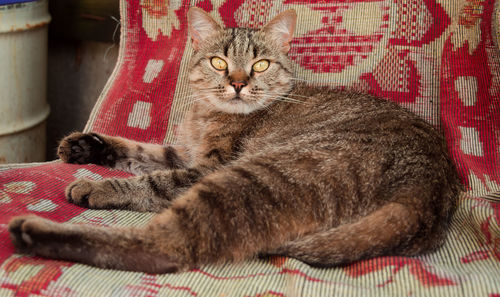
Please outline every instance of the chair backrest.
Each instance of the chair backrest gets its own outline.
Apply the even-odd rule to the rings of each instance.
[[[296,75],[298,79],[369,92],[399,103],[416,113],[440,129],[445,135],[452,155],[468,188],[477,196],[500,191],[500,54],[498,46],[498,1],[447,0],[317,0],[313,1],[293,0],[280,1],[234,0],[203,1],[159,0],[121,0],[121,37],[119,61],[88,122],[86,130],[155,143],[170,143],[175,141],[175,132],[189,106],[189,87],[186,80],[187,66],[192,50],[187,34],[186,12],[191,4],[201,7],[227,27],[260,27],[278,13],[289,8],[295,8],[298,14],[298,24],[289,56],[295,61]]]

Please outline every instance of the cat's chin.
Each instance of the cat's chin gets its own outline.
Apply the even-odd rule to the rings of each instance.
[[[210,100],[210,104],[209,104],[211,108],[222,112],[234,114],[248,114],[252,112],[263,108],[263,106],[256,104],[252,104],[247,102],[243,99],[239,97],[234,98],[226,101],[215,100],[217,99]]]
[[[259,107],[248,104],[243,101],[243,100],[240,99],[236,101],[230,101],[221,103],[217,106],[215,107],[217,108],[221,111],[228,113],[241,114],[248,114],[256,110],[260,109]]]

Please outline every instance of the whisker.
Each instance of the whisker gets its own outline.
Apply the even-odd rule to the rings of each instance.
[[[289,97],[283,96],[272,95],[270,98],[271,100],[275,98],[277,98],[281,100],[281,101],[285,101],[290,102],[304,104],[312,104],[309,102],[305,101]]]
[[[177,106],[177,108],[181,108],[186,106],[194,104],[194,103],[199,101],[208,99],[208,97],[202,97],[200,98],[188,101],[183,104],[179,106]],[[208,103],[208,100],[207,101]]]
[[[207,95],[205,94],[192,94],[190,95],[189,95],[181,97],[175,98],[175,100],[176,102],[187,99],[202,97],[207,97]]]
[[[306,82],[314,84],[317,84],[318,82],[308,80],[299,78],[291,78],[291,80],[294,80]]]
[[[176,98],[175,102],[171,104],[162,105],[160,108],[157,108],[153,109],[151,116],[155,117],[156,116],[161,114],[166,110],[172,108],[172,105],[177,103],[177,104],[181,101],[187,100],[187,102],[184,102],[178,106],[174,107],[177,108],[181,108],[187,105],[189,105],[201,100],[206,99],[207,97],[203,95],[193,94],[192,95],[184,96],[180,98]]]
[[[188,90],[188,91],[181,92],[179,93],[175,93],[176,96],[181,95],[188,94],[192,94],[193,92],[192,90]],[[198,91],[210,91],[219,89],[219,87],[210,87],[212,88],[207,88],[201,89]]]
[[[274,98],[276,99],[273,99],[273,101],[285,102],[286,103],[300,104],[302,103],[290,101],[284,100],[278,98]]]
[[[308,105],[310,105],[310,103],[298,100],[295,100],[287,97],[283,97],[277,96],[278,97],[273,97],[272,100],[285,102],[301,104]]]
[[[301,95],[297,94],[289,93],[281,93],[275,92],[263,91],[259,91],[258,94],[268,94],[275,95],[288,96],[292,96],[304,98],[310,98],[310,96]]]
[[[197,94],[191,94],[193,95],[188,95],[178,98],[180,97],[176,98],[176,101],[182,100],[187,98],[198,97],[200,96]]]
[[[287,93],[289,94],[281,93],[271,93],[274,95],[278,95],[290,97],[293,96],[303,98],[309,98],[312,96],[310,96],[295,94]]]
[[[297,99],[298,98],[293,98],[293,96],[297,96],[305,98],[310,98],[310,96],[306,96],[291,94],[285,94],[273,92],[260,91],[262,92],[258,92],[258,94],[263,95],[268,95],[275,96],[291,100],[291,101],[295,101],[303,103],[305,103],[305,101]]]

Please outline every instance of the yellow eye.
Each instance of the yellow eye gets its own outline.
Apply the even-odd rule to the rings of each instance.
[[[217,70],[223,70],[227,69],[227,65],[228,66],[226,61],[218,57],[212,57],[211,59],[211,63],[213,67]]]
[[[254,71],[258,72],[262,72],[268,69],[269,65],[270,64],[268,60],[262,59],[264,60],[260,60],[255,63],[254,63],[252,67]]]

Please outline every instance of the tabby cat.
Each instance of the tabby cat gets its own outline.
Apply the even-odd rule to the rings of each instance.
[[[115,228],[59,223],[33,216],[16,217],[8,224],[11,237],[18,251],[46,257],[79,262],[104,268],[160,273],[183,271],[206,264],[245,260],[260,255],[286,255],[316,266],[333,266],[371,257],[386,255],[412,256],[434,250],[442,244],[460,191],[459,179],[441,135],[422,119],[393,103],[366,95],[297,83],[292,74],[292,64],[287,56],[296,22],[296,14],[292,9],[281,13],[260,30],[237,28],[224,29],[201,9],[191,8],[188,13],[189,30],[194,51],[190,65],[189,78],[195,98],[180,132],[178,146],[152,145],[95,133],[73,133],[62,140],[57,153],[64,162],[81,164],[92,163],[136,173],[132,178],[99,180],[77,179],[66,188],[68,202],[92,209],[122,209],[159,212],[146,227]]]

